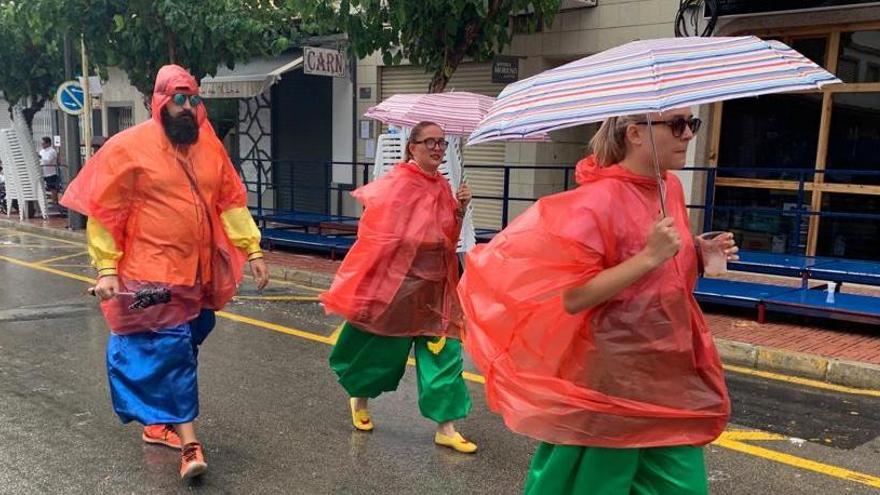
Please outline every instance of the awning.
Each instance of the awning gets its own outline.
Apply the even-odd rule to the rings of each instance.
[[[283,73],[302,67],[303,59],[301,51],[295,51],[272,58],[256,58],[244,63],[236,64],[235,68],[231,70],[224,66],[218,68],[216,76],[203,78],[201,82],[200,93],[203,98],[251,98],[261,94],[278,81]]]

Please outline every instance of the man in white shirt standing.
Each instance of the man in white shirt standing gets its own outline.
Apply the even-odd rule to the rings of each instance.
[[[58,205],[58,195],[61,183],[60,180],[58,162],[58,154],[52,143],[51,137],[43,137],[41,143],[41,148],[38,152],[40,157],[40,162],[42,167],[46,190],[51,193],[53,203]]]

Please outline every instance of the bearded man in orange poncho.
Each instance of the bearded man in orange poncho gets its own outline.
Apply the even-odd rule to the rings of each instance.
[[[87,227],[88,250],[99,273],[95,291],[111,331],[106,354],[111,397],[114,409],[124,424],[133,420],[144,424],[143,441],[181,449],[180,476],[185,479],[200,475],[207,469],[201,444],[196,439],[193,422],[198,415],[197,349],[214,326],[214,310],[220,310],[234,295],[247,259],[259,289],[268,283],[268,273],[260,247],[260,234],[247,209],[245,188],[208,121],[195,79],[183,68],[170,64],[159,70],[152,98],[152,119],[111,137],[70,185],[61,204],[89,216]],[[141,309],[132,308],[131,292],[160,288],[171,292],[170,302]]]

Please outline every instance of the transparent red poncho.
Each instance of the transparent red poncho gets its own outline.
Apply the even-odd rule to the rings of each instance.
[[[369,332],[386,336],[417,336],[421,335],[459,337],[462,325],[462,314],[456,291],[458,280],[458,264],[455,251],[461,227],[455,214],[458,204],[454,198],[449,184],[442,175],[425,173],[413,161],[397,164],[392,171],[378,180],[356,190],[353,194],[365,207],[358,229],[358,238],[341,265],[329,290],[320,296],[328,314],[338,314],[353,324]]]
[[[729,416],[730,406],[720,361],[701,312],[692,294],[696,280],[696,255],[690,231],[681,184],[673,174],[666,174],[668,211],[684,241],[679,254],[603,304],[575,315],[566,314],[562,302],[562,290],[583,284],[602,271],[632,257],[645,246],[649,230],[657,220],[659,199],[655,179],[634,174],[619,166],[600,168],[589,158],[578,165],[579,189],[543,198],[486,245],[477,246],[469,255],[459,291],[467,321],[466,349],[486,378],[487,402],[513,431],[550,443],[620,448],[707,444],[723,431]]]
[[[66,190],[61,202],[64,206],[98,220],[112,236],[118,249],[124,253],[117,266],[122,291],[136,291],[143,288],[169,288],[172,294],[171,302],[139,310],[130,310],[131,298],[119,297],[102,302],[101,306],[111,330],[121,334],[166,328],[194,319],[202,308],[221,309],[234,294],[242,278],[245,255],[230,242],[224,230],[220,214],[228,209],[246,207],[246,190],[208,120],[204,105],[198,105],[195,110],[199,126],[199,141],[186,147],[175,147],[164,134],[161,121],[161,111],[175,93],[198,94],[198,87],[194,78],[178,65],[166,65],[159,71],[152,98],[152,119],[113,136],[88,162]],[[188,180],[181,163],[190,168],[208,206],[207,211]],[[216,264],[220,254],[227,269],[217,270]]]

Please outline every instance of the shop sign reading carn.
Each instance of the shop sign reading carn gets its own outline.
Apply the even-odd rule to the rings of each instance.
[[[303,57],[303,69],[305,74],[335,77],[345,77],[346,56],[339,51],[330,49],[311,47],[304,47]]]

